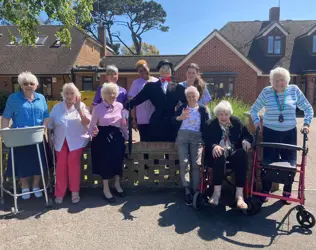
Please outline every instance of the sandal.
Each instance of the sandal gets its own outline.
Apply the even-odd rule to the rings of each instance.
[[[239,196],[236,200],[237,201],[237,205],[236,205],[238,209],[245,210],[249,209],[248,208],[248,206],[246,202],[245,202],[243,197]]]
[[[57,204],[61,204],[63,201],[63,197],[56,197],[55,200],[56,205]]]
[[[80,199],[79,192],[72,192],[72,203],[75,204],[80,202]]]

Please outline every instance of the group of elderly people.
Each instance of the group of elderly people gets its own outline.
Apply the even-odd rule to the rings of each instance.
[[[125,89],[117,85],[118,77],[118,69],[111,64],[106,70],[107,82],[98,88],[92,105],[89,109],[81,100],[78,88],[72,83],[65,83],[61,93],[63,101],[55,105],[49,114],[45,98],[36,91],[38,84],[37,78],[29,72],[23,72],[17,77],[22,91],[9,95],[1,122],[1,128],[8,128],[12,118],[12,128],[42,125],[48,128],[48,139],[57,156],[56,169],[55,202],[61,205],[68,187],[72,194],[71,201],[77,204],[80,200],[80,168],[83,151],[91,138],[92,171],[103,179],[103,198],[110,203],[116,202],[108,183],[114,177],[114,191],[117,196],[124,197],[125,193],[120,184],[120,178],[122,174],[125,143],[128,138],[128,126],[127,122],[129,105],[143,90],[145,86],[162,81],[161,77],[157,78],[151,76],[147,61],[141,60],[135,65],[140,77],[133,82],[128,94]],[[247,128],[233,113],[232,105],[223,99],[213,110],[215,117],[211,119],[208,107],[211,97],[202,78],[197,64],[192,63],[187,66],[187,81],[171,85],[177,88],[177,96],[182,97],[171,102],[178,104],[164,111],[172,114],[171,119],[174,129],[180,164],[180,175],[185,191],[185,203],[191,206],[194,192],[198,190],[202,160],[203,145],[205,149],[205,165],[213,169],[214,192],[209,198],[209,203],[215,206],[219,204],[222,183],[225,173],[226,161],[235,172],[236,204],[239,209],[248,209],[243,197],[243,192],[248,166],[247,152],[251,147],[253,139]],[[276,68],[270,72],[271,86],[264,88],[251,108],[251,116],[255,126],[263,130],[263,141],[293,144],[297,144],[296,107],[305,112],[303,129],[308,133],[313,114],[313,109],[297,85],[289,85],[290,75],[285,68]],[[40,189],[40,171],[35,145],[15,148],[15,172],[21,182],[23,199],[30,199],[28,177],[33,176],[32,190],[37,198],[42,196]],[[149,141],[148,127],[156,108],[148,98],[136,106],[131,112],[133,117],[132,127],[140,132],[141,141]],[[263,157],[265,162],[286,161],[296,165],[296,151],[265,148]],[[263,180],[263,192],[270,193],[271,183]],[[284,186],[283,195],[287,197],[291,196],[291,185]],[[265,112],[261,124],[258,112],[265,107]],[[10,159],[6,175],[12,174]]]

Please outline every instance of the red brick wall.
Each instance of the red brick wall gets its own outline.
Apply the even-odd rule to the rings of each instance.
[[[86,40],[82,47],[76,60],[75,65],[86,66],[90,65],[94,66],[99,65],[100,60],[101,48],[94,43],[88,40]]]
[[[238,56],[228,47],[216,37],[215,37],[206,44],[194,55],[183,65],[175,73],[175,79],[181,81],[185,80],[185,73],[187,65],[192,62],[197,63],[200,67],[202,72],[237,72],[238,74],[235,79],[234,88],[234,96],[239,97],[250,103],[254,102],[257,96],[257,84],[258,80],[257,73],[251,68]]]

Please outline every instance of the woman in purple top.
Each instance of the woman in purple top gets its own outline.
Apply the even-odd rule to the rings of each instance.
[[[140,137],[140,141],[147,141],[147,134],[150,118],[153,113],[155,109],[152,103],[148,100],[137,106],[136,107],[136,113],[134,108],[132,112],[133,120],[132,125],[134,129],[139,131]],[[132,84],[128,94],[129,98],[134,98],[143,88],[147,82],[155,82],[159,79],[151,76],[150,77],[150,72],[148,64],[145,60],[139,60],[136,64],[136,68],[139,74],[139,78],[135,80]]]
[[[119,78],[118,69],[116,66],[112,65],[108,65],[106,68],[106,78],[107,82],[109,82],[117,84],[118,78]],[[118,95],[116,101],[122,103],[124,106],[127,100],[127,93],[126,89],[123,88],[118,85],[115,87],[117,87]],[[102,103],[101,91],[102,85],[97,89],[93,102],[92,103],[91,109],[90,107],[91,113],[94,106],[95,106],[101,103]]]
[[[123,105],[119,102],[116,101],[118,93],[115,83],[108,83],[103,85],[101,92],[103,102],[95,106],[92,113],[91,122],[89,128],[89,134],[93,136],[95,127],[96,125],[99,132],[93,139],[91,145],[92,169],[94,174],[102,176],[104,188],[103,191],[105,200],[112,204],[115,200],[111,193],[108,182],[111,178],[115,177],[115,182],[114,184],[116,192],[120,197],[124,197],[125,194],[120,185],[120,176],[122,175],[123,165],[123,161],[125,150],[125,142],[128,138],[127,122],[124,118]]]

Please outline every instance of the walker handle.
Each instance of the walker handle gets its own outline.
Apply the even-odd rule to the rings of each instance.
[[[303,150],[306,150],[307,148],[307,143],[308,139],[307,132],[304,130],[302,131],[303,135]]]
[[[253,146],[254,151],[256,148],[257,143],[258,139],[259,131],[260,131],[260,127],[258,126],[255,131],[254,139]]]

